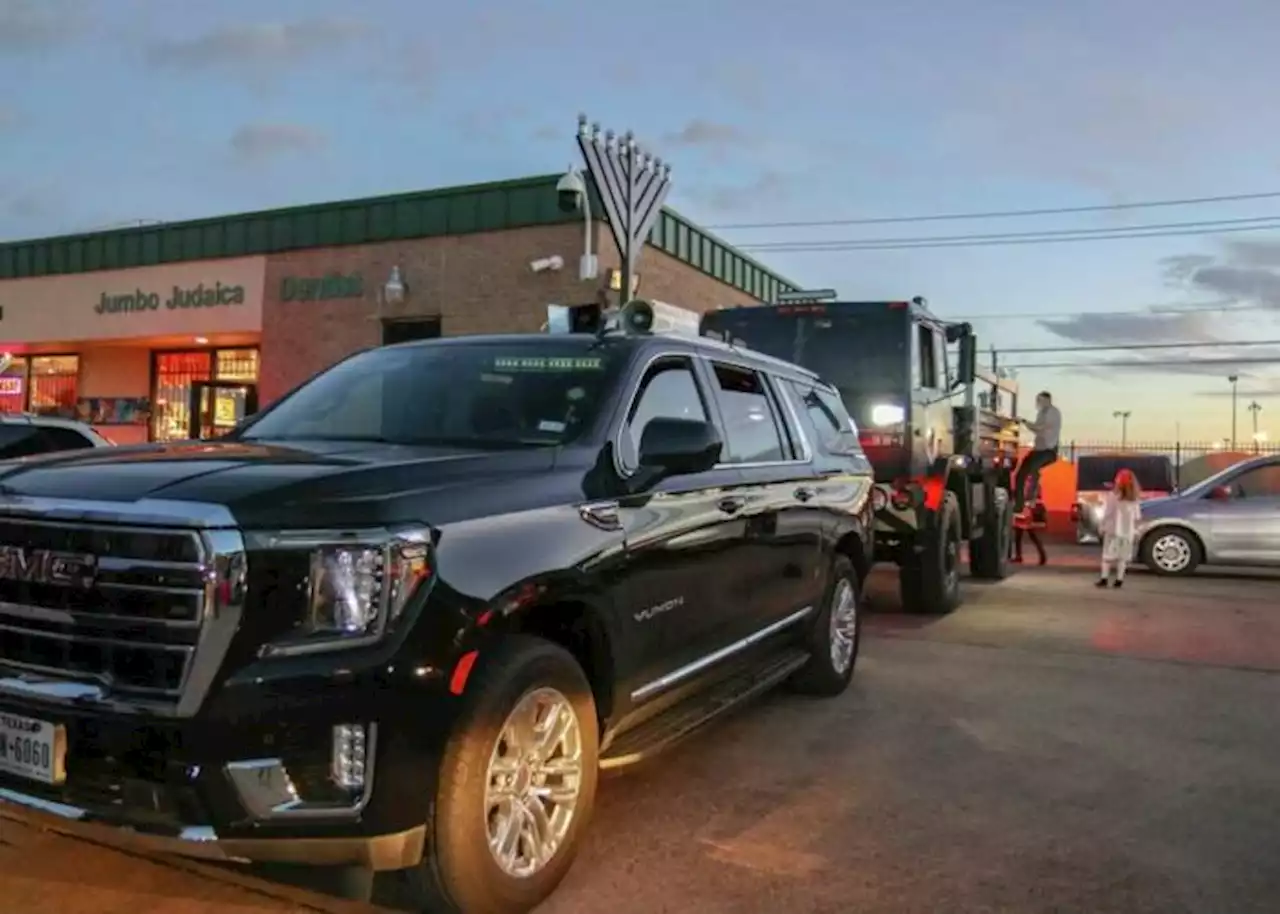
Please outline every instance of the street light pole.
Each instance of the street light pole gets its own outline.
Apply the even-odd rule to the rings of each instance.
[[[612,130],[602,131],[599,123],[589,124],[586,114],[579,116],[577,141],[589,174],[600,193],[609,224],[620,255],[621,265],[619,304],[623,305],[630,299],[635,269],[650,231],[659,214],[670,187],[671,167],[640,147],[631,132],[618,136]]]
[[[1113,412],[1113,418],[1120,418],[1122,426],[1121,445],[1121,450],[1125,450],[1127,443],[1127,424],[1132,412],[1127,410],[1123,411],[1118,410]]]
[[[1254,451],[1257,452],[1259,448],[1260,440],[1258,429],[1258,424],[1259,414],[1262,409],[1261,405],[1255,400],[1250,402],[1247,408],[1252,415],[1252,439],[1254,443]]]
[[[1234,451],[1237,445],[1237,422],[1238,414],[1237,403],[1238,375],[1230,375],[1227,380],[1232,384],[1231,405],[1232,414],[1231,429],[1231,449]]]

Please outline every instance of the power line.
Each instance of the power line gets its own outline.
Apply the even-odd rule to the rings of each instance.
[[[1245,218],[1142,225],[1119,229],[1073,229],[981,234],[770,242],[737,245],[744,250],[799,253],[905,249],[1053,243],[1075,241],[1122,240],[1136,238],[1166,237],[1280,229],[1280,216]]]
[[[742,230],[912,223],[1062,215],[1215,204],[1280,198],[1280,191],[1123,203],[1001,211],[949,213],[902,216],[800,221],[724,224],[707,226],[714,230]]]
[[[1267,303],[1240,304],[1228,301],[1212,304],[1191,305],[1182,307],[1174,306],[1155,308],[1093,312],[1074,311],[1070,312],[1022,312],[994,313],[954,316],[946,316],[947,320],[973,322],[987,320],[1034,320],[1103,316],[1141,316],[1145,317],[1158,316],[1226,312],[1246,312],[1262,310],[1274,310],[1274,306]]]
[[[1280,365],[1280,356],[1265,357],[1184,359],[1159,360],[1155,359],[1118,360],[1095,362],[1059,362],[1000,365],[1001,369],[1012,370],[1053,369],[1103,369],[1126,368],[1215,366],[1254,365]]]
[[[1191,349],[1258,346],[1280,346],[1280,339],[1272,340],[1218,341],[1202,341],[1122,344],[1095,344],[1068,346],[1030,347],[996,347],[997,353],[1005,354],[1014,353],[1023,354],[1038,353],[1121,351],[1172,349]]]

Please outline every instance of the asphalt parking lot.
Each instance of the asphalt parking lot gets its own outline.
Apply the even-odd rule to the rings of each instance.
[[[1280,575],[1205,574],[1176,582],[1136,572],[1122,591],[1094,589],[1091,555],[1060,547],[1050,568],[1026,568],[999,585],[969,585],[967,605],[945,620],[923,620],[897,615],[891,577],[879,573],[871,586],[874,606],[854,688],[839,699],[817,702],[779,694],[692,740],[644,770],[605,781],[588,846],[545,914],[682,912],[920,914],[984,912],[1272,914],[1280,894],[1280,621]],[[80,914],[360,910],[355,906],[194,866],[129,857],[0,819],[0,893],[5,909]]]

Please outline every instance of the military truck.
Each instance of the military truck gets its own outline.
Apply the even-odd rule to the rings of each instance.
[[[721,308],[702,317],[702,334],[793,362],[817,373],[838,388],[876,477],[875,557],[898,564],[903,609],[921,614],[945,614],[961,603],[960,572],[966,545],[972,577],[997,581],[1006,575],[1013,520],[1011,477],[1017,460],[1017,382],[978,367],[977,339],[970,324],[945,322],[932,314],[924,298],[898,301],[813,302]]]

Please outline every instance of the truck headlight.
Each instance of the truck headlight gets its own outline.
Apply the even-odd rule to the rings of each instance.
[[[870,414],[872,424],[879,426],[886,426],[893,425],[903,422],[905,418],[905,411],[902,406],[891,404],[879,404],[872,407]]]
[[[419,586],[431,576],[429,535],[417,532],[352,537],[356,542],[342,542],[346,537],[335,536],[325,542],[315,534],[277,534],[269,544],[278,548],[309,547],[309,570],[303,591],[307,600],[298,624],[285,636],[263,647],[263,656],[295,655],[355,647],[377,642],[400,617]]]

